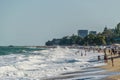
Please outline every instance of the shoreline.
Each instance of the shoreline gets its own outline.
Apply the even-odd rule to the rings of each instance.
[[[120,63],[119,65],[120,61],[120,56],[116,55],[113,56],[114,60],[114,66],[112,66],[112,62],[109,55],[108,59],[109,57],[107,64],[103,66],[98,67],[106,70],[110,72],[120,72]],[[115,74],[117,75],[112,75],[105,78],[104,80],[120,80],[120,74]],[[108,52],[108,54],[109,54],[109,53]]]
[[[84,79],[82,80],[87,79],[93,80],[91,79],[95,80],[98,79],[96,80],[105,78],[106,74],[108,74],[108,72],[107,72],[101,68],[95,67],[87,67],[89,68],[84,68],[81,70],[68,72],[62,73],[57,76],[53,76],[55,77],[51,76],[53,77],[43,78],[43,80],[65,80],[63,79],[71,80],[76,79],[74,80],[80,79],[80,80]],[[91,76],[91,77],[90,78],[90,76]],[[94,76],[94,77],[93,78],[93,76]]]
[[[104,72],[105,71],[97,73],[93,74],[95,75],[100,75],[98,74],[102,75],[106,76],[105,77],[101,79],[106,80],[120,80],[120,63],[119,65],[120,61],[120,56],[116,54],[117,55],[112,55],[112,56],[114,59],[114,66],[112,66],[111,57],[110,53],[109,53],[107,49],[106,52],[108,57],[108,61],[107,64],[102,66],[92,67],[90,67],[95,69],[96,68],[101,69],[106,71]],[[76,77],[86,76],[87,78],[86,74],[85,76],[83,72],[83,75],[77,74],[77,75],[74,73],[81,73],[81,71],[74,71],[76,72],[65,73],[64,75],[50,78],[44,80],[48,80],[51,79],[49,80],[63,79],[67,79],[71,78],[71,79],[75,77],[78,78]],[[88,73],[87,73],[87,75],[92,75]],[[84,77],[83,78],[84,80]]]

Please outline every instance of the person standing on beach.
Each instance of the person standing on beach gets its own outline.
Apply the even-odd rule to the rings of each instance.
[[[112,52],[115,56],[115,51],[112,47]]]
[[[108,62],[107,55],[108,54],[104,54],[104,60],[106,64]]]
[[[112,66],[114,66],[114,60],[112,56],[111,58]]]
[[[106,49],[104,49],[104,60],[106,64],[108,61],[106,51]]]

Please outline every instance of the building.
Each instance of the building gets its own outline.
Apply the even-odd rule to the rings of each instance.
[[[88,34],[88,30],[78,30],[78,36],[79,36],[83,38],[87,36]]]
[[[90,31],[89,34],[97,35],[96,34],[98,33],[95,31]]]

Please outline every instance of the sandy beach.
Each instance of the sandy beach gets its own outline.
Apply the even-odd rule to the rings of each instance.
[[[101,66],[101,68],[105,69],[111,72],[120,72],[120,64],[119,64],[120,62],[120,58],[116,58],[115,60],[114,58],[114,66],[112,66],[111,60],[108,60],[108,64],[104,66]],[[106,80],[120,80],[120,75],[113,75],[115,76],[110,76],[105,79]]]
[[[113,55],[112,55],[114,59],[114,66],[112,66],[112,62],[110,58],[111,57],[109,53],[108,52],[109,58],[108,56],[109,59],[107,65],[99,67],[107,70],[110,72],[120,72],[120,63],[119,65],[120,61],[120,56],[117,55],[119,54]],[[118,74],[119,75],[115,74],[117,75],[110,76],[104,79],[107,80],[120,80],[120,75]]]

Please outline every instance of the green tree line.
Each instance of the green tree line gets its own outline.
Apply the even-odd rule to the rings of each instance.
[[[81,37],[76,35],[68,36],[64,36],[63,38],[59,39],[53,39],[52,41],[48,41],[45,43],[47,46],[58,45],[109,45],[115,43],[120,43],[120,23],[118,23],[116,27],[113,29],[107,29],[109,28],[105,27],[102,33],[94,34],[90,34],[83,38],[81,38]]]

